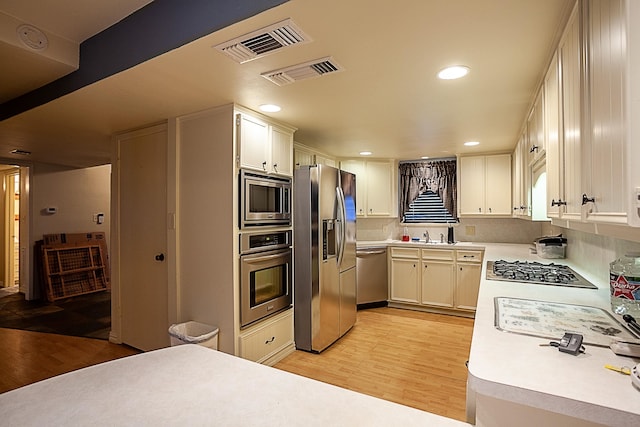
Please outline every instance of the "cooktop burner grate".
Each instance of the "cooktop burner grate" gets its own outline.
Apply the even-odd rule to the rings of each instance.
[[[519,261],[509,261],[499,260],[497,261],[487,261],[487,279],[494,280],[520,282],[546,285],[598,289],[596,287],[566,265],[556,264],[555,263],[545,264],[537,262]]]

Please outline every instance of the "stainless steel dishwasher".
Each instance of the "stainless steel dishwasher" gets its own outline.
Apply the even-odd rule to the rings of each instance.
[[[368,247],[366,248],[358,248],[356,253],[357,279],[357,300],[358,308],[362,308],[386,305],[388,298],[387,262],[386,247]]]

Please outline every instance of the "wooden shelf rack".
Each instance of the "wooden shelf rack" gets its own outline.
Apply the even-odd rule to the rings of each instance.
[[[104,259],[101,246],[96,245],[50,248],[44,248],[44,272],[47,288],[47,299],[51,301],[106,290],[108,285]]]

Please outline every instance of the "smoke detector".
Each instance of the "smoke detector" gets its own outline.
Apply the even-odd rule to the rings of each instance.
[[[42,31],[35,27],[28,24],[24,24],[19,26],[16,30],[18,37],[22,43],[26,46],[31,49],[40,51],[45,50],[48,46],[48,38]]]
[[[278,51],[281,49],[295,45],[306,43],[312,41],[290,18],[283,21],[250,33],[218,45],[213,46],[218,50],[228,55],[237,62],[242,63],[256,59]]]
[[[264,73],[261,76],[280,86],[311,78],[320,77],[330,73],[342,71],[345,70],[330,57],[327,57],[315,60]]]

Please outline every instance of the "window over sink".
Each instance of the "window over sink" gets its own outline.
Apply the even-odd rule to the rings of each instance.
[[[400,162],[398,167],[399,179],[399,214],[403,223],[447,223],[458,222],[457,211],[457,162],[455,158],[406,161]]]

